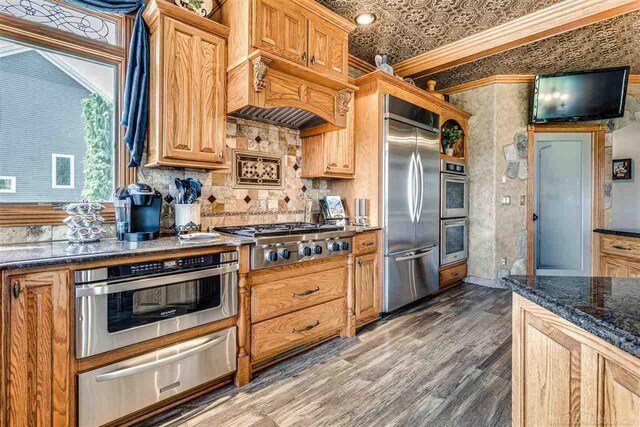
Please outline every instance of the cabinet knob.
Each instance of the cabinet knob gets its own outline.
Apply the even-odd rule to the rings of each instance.
[[[315,63],[315,56],[314,54],[311,58],[310,62],[313,66]]]
[[[21,287],[20,283],[16,281],[13,285],[12,290],[13,295],[16,300],[20,295],[21,291]]]
[[[307,60],[307,54],[305,51],[302,55],[302,60],[305,61]]]
[[[218,156],[221,160],[223,157],[223,151],[221,151],[218,153]]]
[[[362,260],[358,260],[358,266],[362,267],[363,263],[363,262]]]

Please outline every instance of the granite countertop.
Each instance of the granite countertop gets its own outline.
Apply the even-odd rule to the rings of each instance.
[[[214,240],[191,242],[180,242],[177,237],[162,237],[155,240],[142,242],[125,242],[119,241],[114,238],[104,239],[99,242],[88,244],[70,244],[65,241],[20,244],[0,246],[0,269],[34,267],[48,265],[90,261],[159,253],[220,246],[238,247],[245,244],[250,244],[254,242],[252,238],[223,235]]]
[[[599,229],[594,229],[594,232],[602,234],[615,235],[629,237],[636,237],[640,238],[640,229]]]
[[[369,225],[365,226],[359,225],[350,225],[346,227],[346,231],[351,231],[356,233],[356,234],[369,232],[381,230],[381,227],[377,226],[373,226]]]
[[[640,289],[640,278],[563,277],[557,276],[510,276],[502,279],[502,283],[511,289],[516,293],[619,348],[635,356],[640,357]]]

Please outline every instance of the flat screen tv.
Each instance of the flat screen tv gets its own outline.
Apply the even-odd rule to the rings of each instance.
[[[535,82],[531,123],[567,122],[606,119],[620,117],[624,115],[626,93],[630,70],[629,66],[604,69],[536,76]]]

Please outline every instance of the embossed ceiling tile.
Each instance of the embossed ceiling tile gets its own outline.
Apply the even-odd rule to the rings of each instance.
[[[448,70],[419,79],[416,84],[424,88],[428,79],[436,79],[438,90],[500,74],[542,74],[629,65],[633,74],[640,74],[640,11],[636,11],[579,29],[523,46]]]
[[[359,13],[366,12],[374,13],[378,18],[376,22],[370,26],[357,28],[350,36],[350,53],[373,64],[375,54],[386,54],[392,64],[398,62],[507,22],[557,3],[562,0],[315,0],[349,20],[354,20]]]

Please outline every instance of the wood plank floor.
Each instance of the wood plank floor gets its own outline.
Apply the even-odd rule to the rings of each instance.
[[[366,327],[354,338],[333,340],[305,353],[259,372],[252,383],[240,389],[227,386],[145,422],[146,426],[248,426],[252,427],[297,426],[505,426],[511,425],[511,291],[462,284],[404,312],[393,315]]]

